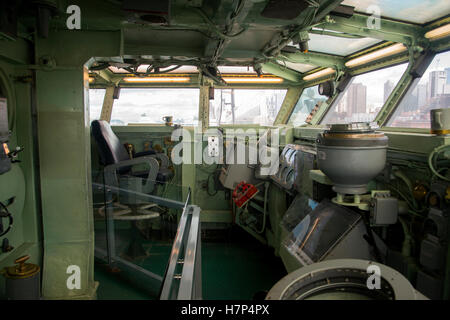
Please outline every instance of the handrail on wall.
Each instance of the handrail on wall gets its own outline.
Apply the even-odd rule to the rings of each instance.
[[[190,189],[179,223],[176,236],[173,245],[168,265],[161,289],[160,300],[197,300],[202,299],[202,285],[201,262],[201,239],[200,216],[200,207],[188,204],[190,197]]]

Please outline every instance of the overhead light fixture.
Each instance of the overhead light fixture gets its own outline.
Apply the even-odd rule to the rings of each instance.
[[[90,82],[88,83],[92,83],[95,79],[93,77],[89,77],[88,81]]]
[[[222,77],[223,80],[227,83],[280,83],[284,81],[282,78],[274,77]]]
[[[303,76],[303,80],[307,81],[323,77],[335,73],[335,70],[332,68],[327,68],[308,75],[307,74],[304,78]]]
[[[123,81],[133,83],[176,83],[189,82],[191,78],[187,77],[125,77],[121,80]]]
[[[450,24],[446,24],[446,25],[436,28],[425,33],[425,38],[433,40],[442,38],[447,36],[450,35]]]
[[[347,61],[345,64],[346,67],[354,67],[362,65],[379,59],[399,53],[400,53],[407,50],[407,47],[400,43],[399,43],[392,45],[379,50],[375,51]]]

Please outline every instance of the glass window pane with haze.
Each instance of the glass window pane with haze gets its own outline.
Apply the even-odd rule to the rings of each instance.
[[[381,0],[346,0],[340,4],[355,7],[355,11],[369,14],[373,13],[374,7],[378,9],[381,16],[421,24],[435,20],[448,14],[449,8],[449,4],[448,0],[411,0],[407,1]]]
[[[327,98],[319,94],[318,89],[318,85],[316,86],[304,89],[290,117],[288,123],[294,126],[299,126],[306,123],[305,121],[308,116],[316,105],[317,104],[326,100]]]
[[[396,127],[423,128],[430,128],[430,109],[450,108],[450,51],[436,55],[431,63],[422,77],[414,80],[407,93],[403,98],[392,116],[388,121],[387,126]]]
[[[100,117],[105,93],[106,89],[90,89],[89,92],[89,109],[90,123],[94,120],[98,120]]]
[[[174,124],[189,126],[196,125],[198,121],[199,88],[121,88],[119,99],[114,101],[111,122],[112,125],[126,125],[130,123],[153,124],[162,124],[166,122],[162,118],[166,116],[172,116]]]
[[[279,111],[285,96],[287,90],[271,89],[214,89],[214,99],[210,101],[210,126],[218,126],[224,124],[238,124],[272,125]]]
[[[310,39],[308,43],[310,51],[314,51],[336,55],[345,56],[356,52],[373,45],[381,42],[382,41],[377,39],[371,38],[347,38],[335,36],[325,35],[321,35],[310,33],[309,35]]]
[[[345,90],[333,104],[320,124],[332,124],[358,122],[372,122],[386,101],[403,74],[407,67],[407,62],[403,64],[374,71],[353,77],[351,81],[347,86]]]

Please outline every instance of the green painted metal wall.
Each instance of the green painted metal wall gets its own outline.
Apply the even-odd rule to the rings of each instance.
[[[32,89],[31,72],[23,67],[25,63],[29,63],[28,51],[30,46],[24,41],[19,40],[15,42],[1,41],[0,48],[0,91],[8,99],[9,123],[11,134],[8,145],[11,151],[18,146],[24,147],[24,151],[20,153],[18,158],[21,162],[12,164],[12,169],[8,172],[0,175],[0,199],[3,203],[14,197],[14,201],[8,208],[13,215],[14,221],[12,228],[7,234],[0,238],[0,244],[6,237],[13,248],[10,252],[0,251],[0,270],[7,266],[12,266],[15,259],[24,255],[31,255],[30,262],[42,265],[41,256],[39,204],[37,201],[35,173],[35,159],[32,130],[32,107],[31,103],[32,95]],[[0,298],[4,297],[5,282],[4,277],[0,275]],[[3,219],[4,226],[7,227],[7,220]]]
[[[94,242],[90,164],[91,162],[88,90],[88,77],[85,65],[91,57],[101,55],[114,56],[120,53],[120,37],[117,32],[74,32],[65,31],[51,33],[48,39],[36,39],[36,60],[42,64],[36,71],[38,133],[44,238],[43,284],[42,292],[45,298],[87,298],[95,296],[95,285],[93,276]],[[66,272],[69,265],[79,266],[81,273],[81,289],[67,289],[66,281],[69,276]]]

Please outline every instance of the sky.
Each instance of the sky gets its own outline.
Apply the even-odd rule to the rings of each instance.
[[[173,116],[173,122],[188,125],[196,124],[198,117],[199,93],[199,89],[195,88],[145,88],[138,89],[122,88],[120,94],[119,99],[114,101],[113,110],[111,120],[116,121],[120,120],[123,124],[134,123],[163,123],[162,117],[167,116]],[[237,89],[235,92],[235,103],[236,107],[235,114],[237,120],[241,119],[249,123],[258,122],[262,124],[271,124],[265,122],[268,116],[265,112],[270,99],[275,98],[276,109],[278,112],[287,90],[259,89]],[[105,89],[91,89],[89,94],[90,106],[90,115],[91,121],[99,118],[103,102]],[[220,94],[219,90],[215,90],[215,99],[212,101],[211,106],[217,106],[220,102]],[[232,117],[225,115],[225,109],[222,118],[222,122],[226,122],[227,118]],[[227,102],[231,98],[227,96]],[[269,120],[275,120],[271,118]]]

